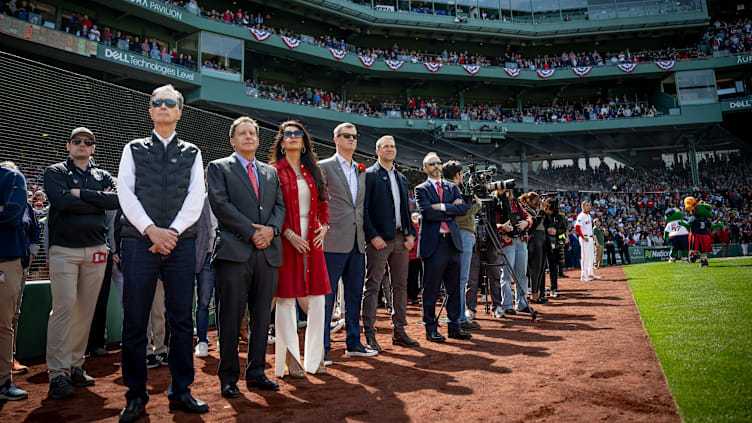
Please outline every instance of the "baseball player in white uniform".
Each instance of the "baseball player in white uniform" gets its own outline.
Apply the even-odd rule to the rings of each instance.
[[[590,281],[596,279],[601,279],[601,277],[594,275],[595,243],[596,241],[593,236],[593,230],[592,219],[589,214],[591,210],[591,205],[589,201],[583,201],[581,204],[582,210],[577,217],[575,224],[575,229],[578,235],[581,249],[581,281]]]

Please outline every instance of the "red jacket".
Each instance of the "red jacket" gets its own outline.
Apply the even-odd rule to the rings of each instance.
[[[300,164],[302,175],[308,184],[311,194],[311,202],[307,235],[307,240],[311,249],[304,264],[304,255],[297,252],[286,238],[282,235],[283,258],[283,264],[279,269],[279,278],[275,296],[282,298],[295,298],[313,295],[325,295],[331,293],[331,289],[322,247],[315,248],[313,242],[315,232],[321,225],[329,222],[328,205],[326,201],[319,200],[318,192],[312,174]],[[301,236],[297,181],[295,173],[286,159],[282,159],[274,165],[278,172],[281,191],[285,204],[286,214],[282,230],[282,234],[289,229]]]

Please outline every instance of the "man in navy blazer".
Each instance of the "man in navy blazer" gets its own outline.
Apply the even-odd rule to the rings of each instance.
[[[441,180],[442,164],[436,152],[429,152],[423,159],[423,169],[429,178],[414,189],[419,211],[422,216],[419,236],[418,255],[424,261],[423,319],[426,327],[426,338],[432,342],[443,342],[446,338],[438,333],[435,306],[442,280],[447,293],[447,312],[449,319],[448,337],[458,339],[468,339],[472,336],[461,329],[459,321],[461,309],[459,282],[460,276],[460,254],[462,250],[462,244],[459,226],[456,221],[456,217],[466,215],[468,208],[462,199],[458,187],[453,183]]]
[[[393,136],[385,135],[376,142],[377,163],[366,170],[366,188],[364,212],[364,230],[367,243],[366,247],[367,261],[365,290],[363,296],[362,317],[366,342],[369,348],[379,351],[382,350],[375,337],[375,326],[379,289],[385,274],[385,268],[388,262],[391,277],[393,297],[393,306],[392,321],[393,331],[392,344],[406,347],[418,347],[419,343],[406,334],[407,281],[409,253],[415,243],[415,230],[410,217],[407,178],[394,167],[397,149]]]

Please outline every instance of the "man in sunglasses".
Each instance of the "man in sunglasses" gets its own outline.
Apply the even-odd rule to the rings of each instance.
[[[365,236],[364,232],[365,166],[352,159],[357,146],[358,130],[352,123],[341,123],[333,130],[336,154],[319,162],[327,187],[330,222],[330,230],[324,245],[325,259],[332,292],[326,296],[325,313],[326,321],[324,335],[325,365],[333,364],[328,355],[331,346],[330,339],[330,321],[332,316],[334,301],[337,296],[338,282],[341,276],[343,282],[344,292],[346,331],[346,356],[370,357],[379,354],[375,350],[365,347],[360,340],[360,315],[365,273]]]
[[[149,113],[154,124],[154,130],[150,136],[129,142],[123,150],[118,173],[118,195],[123,212],[120,257],[123,276],[123,301],[122,368],[124,384],[130,389],[126,392],[127,405],[120,414],[120,422],[134,421],[142,415],[147,402],[146,331],[158,278],[163,281],[165,289],[165,303],[170,324],[170,343],[168,358],[172,382],[167,391],[170,408],[195,413],[208,412],[207,404],[191,396],[189,387],[193,381],[192,297],[194,285],[196,224],[204,204],[204,172],[201,152],[196,146],[178,138],[175,130],[183,108],[183,96],[171,84],[156,88],[151,94]]]
[[[458,188],[454,183],[442,180],[442,163],[436,152],[429,152],[423,159],[423,169],[427,175],[427,180],[415,187],[415,195],[419,211],[422,216],[419,236],[418,255],[424,261],[423,317],[426,329],[426,340],[433,342],[444,342],[446,338],[437,331],[438,322],[435,313],[435,304],[443,281],[447,296],[447,312],[449,319],[448,336],[455,339],[468,339],[472,336],[460,327],[461,300],[460,283],[460,257],[462,250],[462,238],[456,217],[465,215],[469,209],[462,199]]]
[[[107,257],[105,211],[119,208],[114,179],[108,172],[97,167],[90,158],[95,150],[95,137],[92,131],[82,126],[72,130],[66,146],[70,156],[67,160],[48,167],[44,174],[44,188],[50,203],[48,222],[49,239],[48,244],[50,279],[52,298],[52,310],[49,316],[47,336],[46,359],[50,382],[49,396],[54,399],[63,399],[74,395],[74,386],[83,387],[93,385],[95,380],[82,369],[91,323],[106,267]]]

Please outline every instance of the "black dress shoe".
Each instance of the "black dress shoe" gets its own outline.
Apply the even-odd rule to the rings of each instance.
[[[145,414],[145,407],[146,401],[140,398],[126,400],[127,402],[126,406],[120,413],[119,418],[119,422],[124,423],[128,423],[133,422]]]
[[[428,332],[430,333],[426,333],[426,338],[428,341],[440,343],[445,341],[446,339],[445,337],[437,332]]]
[[[170,410],[180,410],[191,413],[205,413],[209,411],[209,407],[205,402],[192,397],[188,391],[180,395],[169,397],[169,406]]]
[[[375,335],[367,335],[365,336],[366,340],[366,346],[371,349],[378,352],[382,352],[383,350],[376,340]]]
[[[230,398],[236,398],[240,395],[239,390],[236,384],[234,383],[226,383],[228,384],[223,384],[221,388],[221,394],[223,397]]]
[[[449,338],[456,339],[464,340],[472,338],[472,335],[469,333],[464,331],[460,328],[461,329],[453,330],[449,330],[448,334]]]
[[[404,347],[418,347],[420,346],[419,342],[411,338],[404,332],[395,332],[392,339],[392,344]]]
[[[517,313],[514,309],[513,307],[512,309],[504,310],[504,313],[507,315],[516,315]]]
[[[263,374],[259,376],[248,376],[246,380],[247,385],[249,389],[253,387],[259,388],[263,390],[268,390],[275,391],[279,390],[279,384],[269,379]]]

